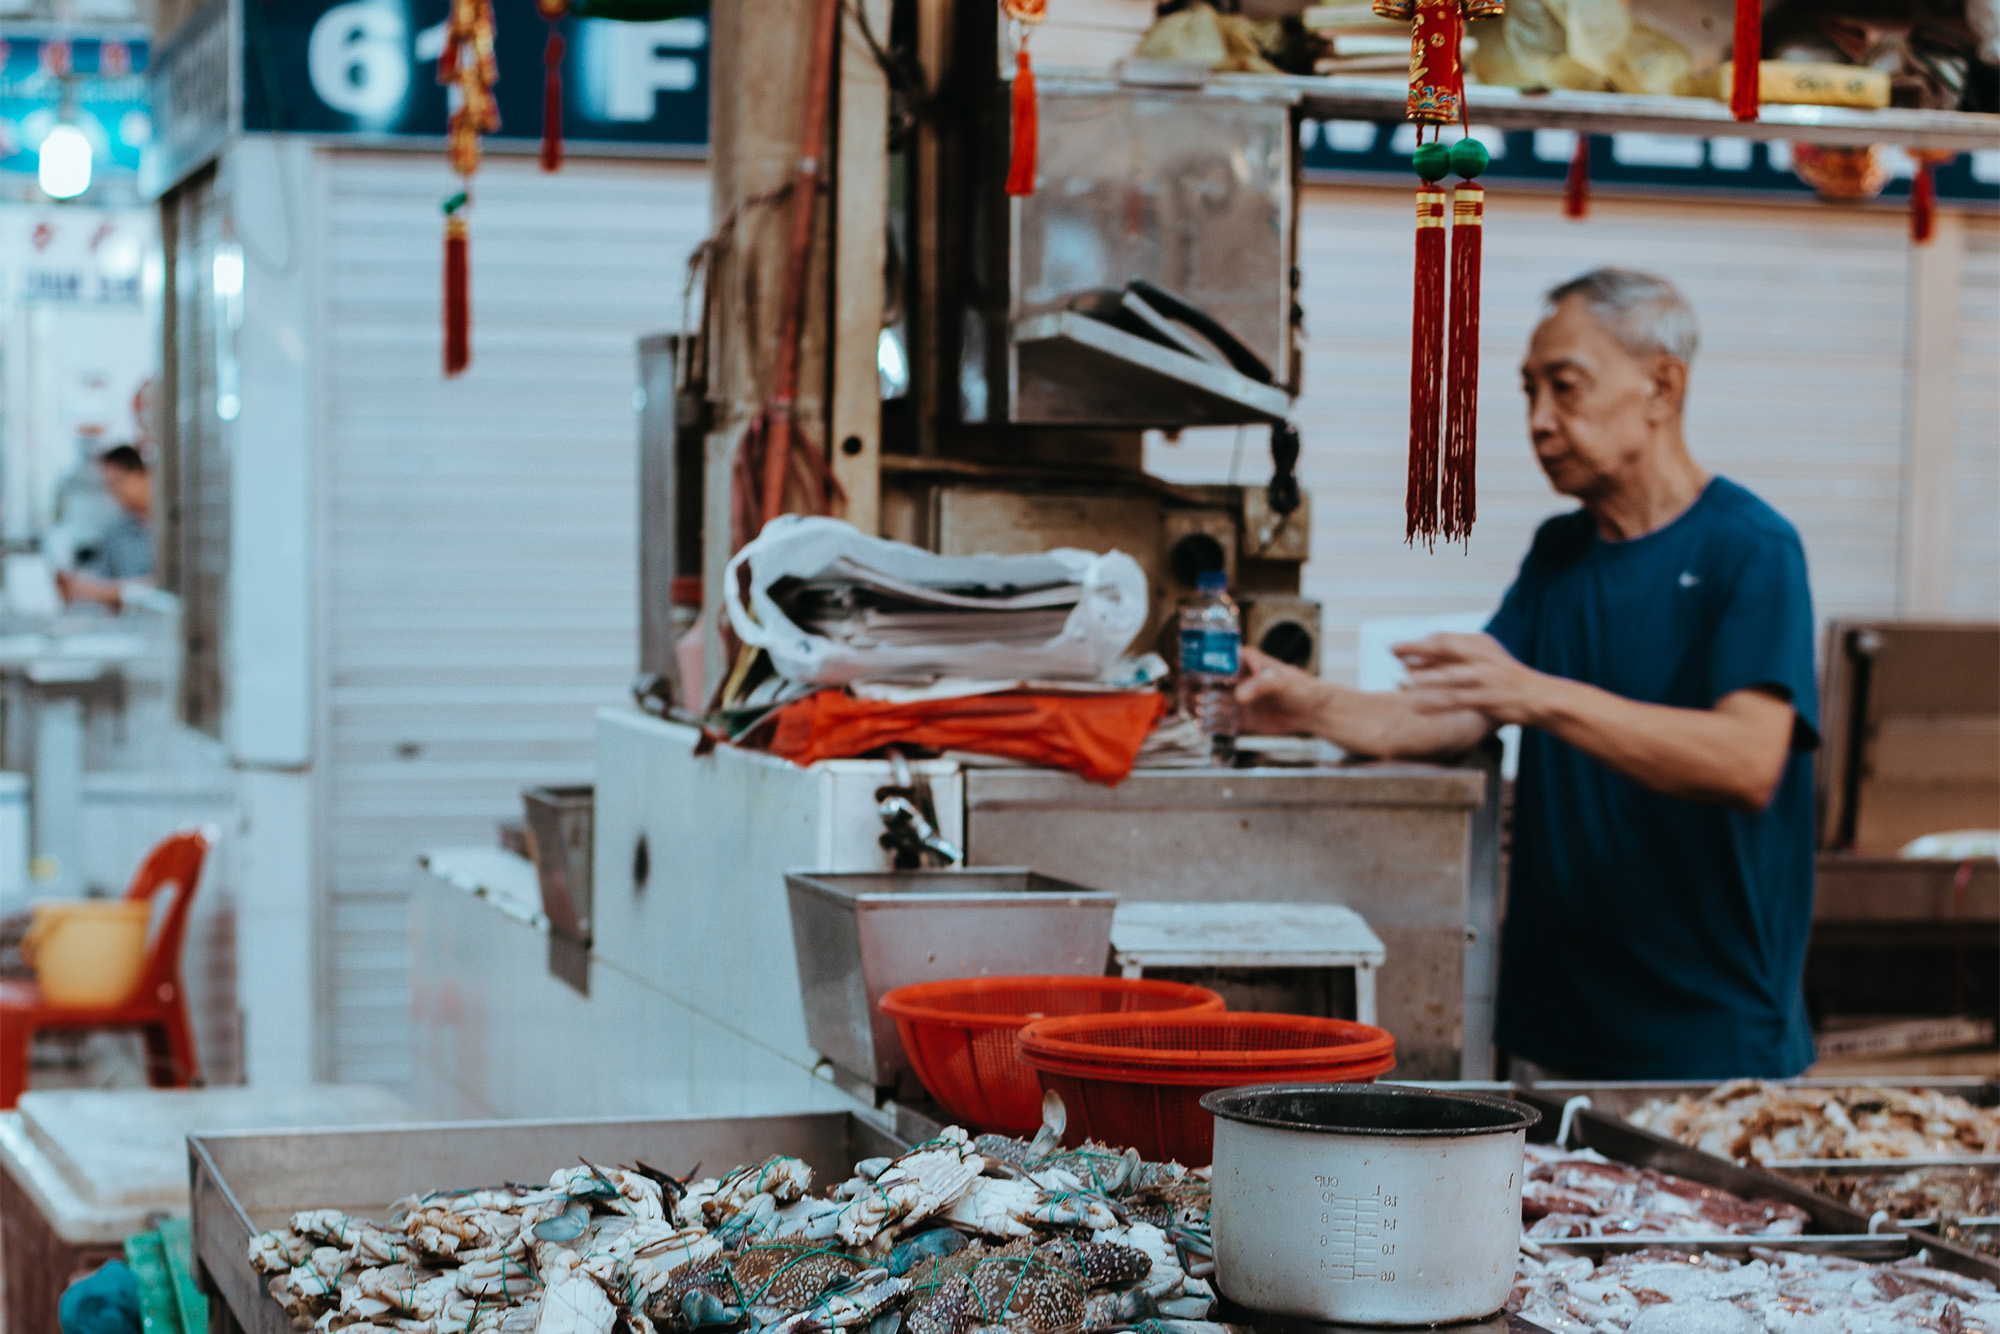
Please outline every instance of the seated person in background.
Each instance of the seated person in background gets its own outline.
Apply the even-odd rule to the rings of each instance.
[[[66,603],[96,602],[116,611],[122,607],[127,585],[152,586],[155,564],[150,525],[152,490],[150,474],[143,456],[130,444],[120,444],[107,449],[95,459],[106,490],[120,512],[77,572],[58,572],[57,583]]]

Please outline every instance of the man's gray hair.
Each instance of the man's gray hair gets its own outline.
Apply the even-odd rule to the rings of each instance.
[[[1576,298],[1633,356],[1644,357],[1665,353],[1691,366],[1699,343],[1698,323],[1692,308],[1676,287],[1663,278],[1635,270],[1607,267],[1588,272],[1550,289],[1546,297],[1551,311],[1567,299]]]

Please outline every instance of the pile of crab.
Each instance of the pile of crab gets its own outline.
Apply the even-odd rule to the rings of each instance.
[[[811,1168],[796,1158],[778,1157],[689,1185],[642,1164],[629,1169],[589,1165],[556,1170],[546,1187],[509,1186],[407,1197],[379,1224],[325,1209],[295,1213],[288,1228],[254,1236],[249,1256],[297,1327],[324,1331],[392,1328],[407,1334],[599,1334],[742,1328],[767,1334],[971,1334],[975,1331],[1070,1334],[1145,1326],[1148,1334],[1225,1334],[1226,1327],[1208,1323],[1214,1308],[1206,1174],[1095,1145],[1063,1150],[1056,1126],[1046,1126],[1033,1142],[950,1129],[898,1157],[867,1160],[826,1195],[813,1194]]]

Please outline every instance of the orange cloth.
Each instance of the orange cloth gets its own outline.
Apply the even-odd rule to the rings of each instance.
[[[1069,694],[1013,692],[898,704],[857,699],[843,691],[825,690],[782,707],[758,731],[771,727],[768,751],[804,766],[825,759],[854,757],[894,743],[988,754],[1074,771],[1091,780],[1113,786],[1132,772],[1139,750],[1168,707],[1160,693]]]

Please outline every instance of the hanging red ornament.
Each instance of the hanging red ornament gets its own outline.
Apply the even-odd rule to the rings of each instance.
[[[464,371],[470,362],[469,259],[469,238],[467,226],[460,212],[468,199],[462,192],[444,204],[445,222],[443,314],[443,369],[447,379]]]
[[[1565,181],[1564,192],[1564,215],[1573,220],[1582,220],[1589,214],[1590,198],[1590,135],[1579,132]]]
[[[498,106],[492,90],[498,78],[493,10],[490,0],[451,0],[444,43],[438,62],[438,82],[457,94],[447,121],[448,154],[454,171],[467,179],[476,172],[480,161],[479,135],[500,129]]]
[[[562,65],[566,52],[566,45],[559,26],[569,11],[569,0],[536,0],[538,10],[548,26],[543,56],[544,69],[543,114],[540,154],[542,171],[553,172],[560,169],[563,158],[563,100]]]
[[[493,9],[489,0],[451,0],[443,48],[438,59],[438,82],[448,88],[453,104],[447,122],[447,153],[452,168],[462,179],[465,187],[444,205],[445,226],[443,313],[444,335],[444,373],[448,379],[461,373],[470,364],[469,225],[466,213],[469,206],[471,180],[481,161],[480,135],[500,128],[498,109],[492,90],[497,78]]]
[[[1910,149],[1910,154],[1916,164],[1916,172],[1912,182],[1910,204],[1911,238],[1914,244],[1921,245],[1929,243],[1934,233],[1936,207],[1935,168],[1949,164],[1957,155],[1950,150]]]
[[[1762,36],[1762,0],[1736,0],[1736,8],[1731,63],[1731,109],[1735,120],[1747,122],[1759,119]]]
[[[1028,39],[1032,28],[1046,18],[1047,0],[1001,0],[1001,8],[1006,17],[1014,22],[1017,46],[1015,72],[1011,87],[1011,151],[1005,189],[1010,196],[1024,196],[1034,193],[1038,158],[1039,136],[1039,116],[1033,74],[1028,51]]]
[[[1490,158],[1480,141],[1468,137],[1452,147],[1450,158],[1453,171],[1466,181],[1454,191],[1450,268],[1449,339],[1445,403],[1445,437],[1441,456],[1440,535],[1447,541],[1467,541],[1476,516],[1475,482],[1484,189],[1472,179],[1484,171]]]
[[[1447,252],[1445,191],[1437,182],[1448,168],[1448,155],[1441,144],[1419,144],[1416,169],[1424,182],[1417,191],[1408,470],[1406,496],[1406,541],[1413,543],[1420,538],[1430,547],[1438,536],[1438,456],[1444,374]]]
[[[1406,542],[1467,539],[1475,512],[1474,478],[1483,189],[1468,182],[1487,166],[1485,149],[1470,137],[1449,149],[1435,139],[1422,142],[1423,129],[1466,120],[1462,51],[1465,21],[1502,14],[1504,0],[1374,0],[1373,11],[1380,17],[1413,22],[1407,117],[1418,124],[1419,141],[1412,160],[1418,177],[1412,328],[1410,440],[1406,498]],[[1446,192],[1438,182],[1455,169],[1468,180],[1454,209],[1458,223],[1449,248],[1446,239]]]

